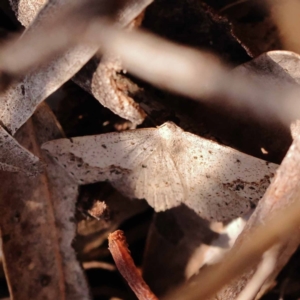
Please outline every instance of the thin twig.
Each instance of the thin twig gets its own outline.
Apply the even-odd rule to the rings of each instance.
[[[238,1],[231,3],[228,4],[221,8],[218,12],[220,13],[224,13],[226,10],[231,9],[231,8],[244,3],[250,1],[248,0],[238,0]]]
[[[114,265],[104,262],[94,261],[90,261],[88,262],[84,262],[83,264],[83,268],[86,269],[102,269],[110,271],[115,271],[116,269]]]
[[[129,285],[139,300],[145,300],[159,300],[152,292],[147,284],[146,284],[137,268],[136,267],[132,258],[129,252],[128,245],[127,247],[126,239],[123,232],[118,230],[109,235],[108,239],[109,241],[109,249],[113,257],[115,262],[118,269]]]

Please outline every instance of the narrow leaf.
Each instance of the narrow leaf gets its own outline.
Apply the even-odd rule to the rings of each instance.
[[[61,133],[54,117],[45,105],[39,107],[35,115],[17,132],[16,137],[20,143],[34,153],[40,156],[45,164],[44,173],[34,178],[19,174],[0,172],[1,187],[0,192],[0,224],[2,236],[5,270],[12,298],[16,300],[20,299],[73,299],[89,299],[87,285],[83,274],[71,245],[75,235],[74,213],[77,194],[77,185],[48,158],[40,150],[40,144],[50,139],[60,137]]]
[[[77,45],[66,52],[28,74],[25,77],[22,81],[14,84],[0,96],[1,101],[0,106],[1,111],[0,118],[8,130],[13,134],[17,131],[20,126],[32,115],[38,104],[60,87],[64,83],[77,73],[89,60],[96,52],[99,46],[93,45]],[[23,25],[28,26],[33,20],[35,13],[39,12],[36,18],[22,37],[22,39],[45,26],[43,23],[45,19],[59,11],[60,7],[64,7],[66,1],[55,1],[50,5],[43,7],[46,1],[33,1],[33,3],[26,1],[20,3],[13,0],[11,0],[11,4]],[[87,88],[101,103],[135,124],[139,124],[143,121],[145,114],[141,108],[130,98],[123,95],[121,100],[126,100],[127,104],[120,103],[116,105],[114,101],[114,97],[105,98],[101,88],[94,84]],[[118,15],[118,19],[121,24],[125,26],[141,12],[151,1],[148,0],[141,3],[135,3],[135,1],[130,1]],[[110,82],[110,73],[101,72],[101,78],[102,82]],[[79,84],[85,87],[89,81],[86,77],[79,76]],[[89,76],[93,76],[88,66],[81,73],[88,72]],[[110,95],[114,91],[113,87],[109,87]],[[99,80],[98,75],[95,80]]]

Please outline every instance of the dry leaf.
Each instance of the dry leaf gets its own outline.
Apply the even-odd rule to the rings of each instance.
[[[41,157],[46,164],[44,173],[34,178],[18,174],[0,172],[1,181],[0,198],[0,222],[3,246],[5,270],[10,289],[11,296],[16,300],[29,299],[68,299],[76,300],[89,299],[88,287],[71,245],[75,234],[74,214],[77,195],[77,185],[48,158],[40,152],[40,145],[48,140],[60,137],[61,133],[54,117],[48,107],[43,105],[39,107],[35,115],[17,132],[16,137],[22,145]]]
[[[142,108],[128,95],[129,91],[128,85],[125,78],[120,77],[123,70],[121,61],[119,57],[112,55],[104,55],[102,58],[100,63],[92,77],[89,90],[93,91],[93,95],[98,99],[102,105],[108,108],[113,112],[123,118],[131,121],[135,125],[141,124],[145,120],[146,115]],[[131,30],[140,26],[143,19],[144,14],[141,9],[150,4],[153,0],[144,0],[131,9],[136,11],[135,15],[131,14],[132,19],[125,21],[127,22],[122,24],[127,30]]]
[[[121,75],[123,71],[122,64],[120,58],[110,53],[110,54],[102,56],[100,64],[99,59],[93,58],[73,79],[77,84],[90,93],[105,107],[109,108],[113,112],[123,118],[129,120],[133,123],[133,126],[140,124],[144,121],[146,114],[140,106],[129,94],[129,86],[126,78]],[[139,1],[128,1],[127,5],[120,13],[118,20],[119,25],[126,28],[127,30],[131,30],[139,26],[143,18],[143,12],[148,5],[154,1],[152,0],[141,0]]]
[[[118,73],[122,71],[122,67],[120,59],[112,56],[108,57],[103,56],[95,72],[89,70],[87,66],[75,76],[74,81],[80,86],[93,95],[103,106],[108,108],[114,113],[125,119],[130,120],[135,125],[141,124],[147,115],[145,113],[138,103],[133,100],[128,94],[128,87],[125,79],[121,79]],[[91,62],[88,64],[92,64],[96,62]]]
[[[20,82],[12,85],[2,96],[2,106],[0,118],[13,135],[21,125],[32,115],[38,104],[57,89],[79,71],[97,51],[98,46],[78,45],[59,57],[53,60],[42,67],[26,75],[24,79]],[[102,66],[97,73],[96,80],[92,79],[94,84],[88,89],[101,103],[135,124],[139,124],[143,121],[145,114],[141,108],[130,98],[123,95],[122,100],[126,100],[125,103],[119,103],[116,107],[115,97],[103,97],[103,95],[111,95],[107,92],[112,92],[114,88],[109,86],[105,93],[101,92],[102,88],[95,85],[100,76],[106,76],[102,79],[103,84],[111,80],[110,73],[103,72]],[[11,4],[23,25],[28,26],[37,12],[42,8],[46,1],[34,1],[31,3],[27,1],[17,2],[11,0]],[[126,25],[142,11],[151,1],[148,0],[137,4],[131,1],[119,14],[119,21],[122,25]],[[54,7],[50,6],[44,7],[35,20],[24,35],[42,26],[44,17],[55,13],[65,1],[56,1]],[[87,78],[78,77],[80,86],[86,86],[89,81]],[[88,67],[81,71],[84,72],[91,73]],[[116,72],[113,69],[109,71]]]
[[[2,122],[13,135],[27,119],[33,114],[39,103],[40,103],[47,97],[73,76],[89,59],[96,51],[98,49],[89,49],[88,47],[78,46],[63,57],[51,62],[42,68],[25,76],[24,80],[13,85],[0,96],[1,102],[0,109],[1,111],[0,118]]]
[[[1,113],[0,118],[2,122],[13,135],[18,129],[34,112],[39,103],[61,86],[65,82],[71,78],[94,54],[97,50],[97,47],[89,47],[80,45],[68,51],[62,56],[49,62],[42,67],[37,69],[26,75],[23,80],[12,85],[0,96],[1,101],[0,108]],[[35,29],[43,26],[43,20],[45,17],[55,13],[63,5],[65,1],[55,1],[54,5],[45,6],[40,12],[35,21],[24,34],[22,38],[26,37],[27,33],[31,34]],[[36,2],[23,1],[17,4],[19,8],[18,15],[24,24],[28,25],[30,17],[33,17],[33,12],[36,12],[46,1],[40,2],[40,7],[36,6]],[[27,15],[22,14],[25,10],[24,4],[28,7],[35,9],[27,9]],[[16,2],[13,2],[13,7],[16,7]],[[22,17],[26,18],[23,21]]]
[[[14,172],[22,172],[28,175],[36,175],[41,169],[41,165],[38,158],[24,148],[10,135],[0,126],[0,170]]]
[[[162,211],[184,203],[205,218],[215,220],[228,220],[243,214],[250,209],[251,203],[255,203],[261,198],[269,184],[277,165],[263,161],[210,141],[184,131],[170,121],[155,129],[152,128],[93,136],[80,137],[72,139],[63,139],[49,142],[43,145],[43,149],[47,150],[68,172],[80,184],[84,184],[108,180],[122,193],[131,198],[146,199],[151,206],[157,211]]]
[[[300,82],[300,74],[299,65],[300,57],[298,54],[288,51],[271,51],[263,54],[254,59],[253,60],[234,69],[234,74],[242,76],[246,76],[258,82],[264,82],[266,87],[271,89],[275,87],[279,89],[295,88]]]

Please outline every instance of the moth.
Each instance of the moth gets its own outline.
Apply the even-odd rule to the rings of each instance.
[[[167,122],[156,128],[147,128],[97,135],[55,140],[43,144],[42,148],[49,152],[57,161],[79,184],[88,184],[100,181],[108,181],[119,191],[130,198],[145,199],[157,211],[163,211],[179,205],[183,203],[192,209],[205,219],[219,221],[232,219],[245,213],[262,197],[276,170],[277,165],[258,159],[190,133],[184,131],[172,122]]]

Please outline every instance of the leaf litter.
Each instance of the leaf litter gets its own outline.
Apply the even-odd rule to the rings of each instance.
[[[39,146],[46,141],[63,136],[54,116],[47,106],[41,105],[34,116],[16,133],[16,139],[24,146],[40,157],[44,164],[44,172],[37,177],[29,177],[23,174],[8,173],[1,171],[0,176],[1,180],[0,199],[0,223],[2,237],[5,269],[11,295],[15,299],[89,299],[89,291],[82,271],[76,259],[75,253],[71,246],[76,230],[74,221],[75,205],[77,194],[77,185],[65,174],[59,170],[54,162],[40,151]]]
[[[7,131],[0,126],[0,170],[14,172],[24,172],[27,176],[30,175],[32,176],[38,174],[41,170],[41,164],[37,156],[34,155],[30,152],[21,146],[11,135],[7,133]]]
[[[26,75],[24,79],[14,84],[1,95],[1,119],[3,123],[13,135],[21,125],[32,115],[38,104],[60,87],[64,83],[77,73],[92,57],[97,52],[98,46],[79,45],[70,49],[63,54]],[[114,62],[107,65],[108,64],[101,63],[95,75],[94,83],[90,86],[85,83],[90,80],[84,76],[77,76],[75,81],[92,93],[102,104],[135,124],[139,124],[145,119],[145,114],[138,104],[124,93],[118,91],[118,90],[112,82],[114,74],[119,68],[119,64]],[[44,20],[48,17],[55,14],[59,7],[65,5],[64,1],[56,1],[51,5],[42,7],[46,2],[33,3],[33,10],[29,1],[24,1],[18,4],[14,1],[10,1],[20,21],[28,28],[23,35],[31,34],[32,31],[42,28]],[[133,20],[151,1],[144,1],[137,4],[132,1],[119,14],[119,21],[121,25],[125,26]],[[86,72],[90,76],[94,76],[87,66],[81,72]],[[99,78],[106,88],[99,87]],[[38,13],[35,19],[34,12]]]
[[[232,218],[229,214],[229,207],[236,216],[247,211],[249,207],[255,204],[264,193],[277,166],[273,164],[257,159],[205,140],[207,145],[198,137],[183,131],[173,123],[169,122],[157,128],[142,129],[120,133],[112,133],[96,137],[74,138],[66,143],[67,152],[58,152],[56,156],[58,161],[64,166],[72,177],[76,179],[78,184],[93,182],[100,180],[108,180],[119,190],[132,198],[146,198],[153,207],[159,211],[173,207],[180,208],[179,204],[184,203],[208,219],[225,220]],[[47,275],[40,278],[39,282],[45,287],[52,284],[52,277]],[[10,117],[8,104],[8,122],[16,118],[18,124],[15,128],[7,126],[8,131],[13,133],[23,121],[19,121],[17,116]],[[194,160],[198,160],[198,154],[202,155],[204,160],[200,162],[208,172],[202,174]],[[231,199],[225,207],[217,208],[221,201],[221,194],[225,191],[225,197]],[[201,197],[210,197],[208,193],[213,191],[218,197],[209,203],[206,199],[204,205]],[[10,235],[4,235],[5,247],[9,247]],[[16,223],[20,222],[21,217],[18,213],[13,216]],[[64,284],[60,282],[59,291],[64,294]],[[194,207],[191,204],[196,196],[200,196]],[[13,292],[16,296],[18,292],[15,286],[11,284]],[[29,143],[25,145],[31,150],[35,144]],[[89,140],[94,138],[93,145],[89,149]],[[135,149],[129,141],[134,142],[140,149]],[[261,64],[269,67],[268,63],[262,59]],[[70,142],[79,151],[74,153]],[[249,175],[247,178],[240,176],[238,172]],[[5,256],[6,263],[10,258],[9,252]],[[55,168],[55,175],[62,172]],[[81,290],[87,291],[86,286],[81,286]],[[208,209],[209,205],[214,205],[212,211]],[[52,136],[49,140],[58,138],[58,136]],[[21,94],[25,86],[20,86]],[[297,130],[292,134],[297,138]],[[162,195],[162,203],[157,199]],[[22,230],[26,230],[29,226],[23,226]],[[26,194],[28,186],[22,191]],[[74,210],[75,196],[72,201]],[[69,185],[61,180],[65,187]],[[19,190],[12,191],[12,196]],[[29,264],[30,270],[35,265]],[[38,150],[33,152],[42,155]],[[87,141],[85,146],[81,140]],[[99,163],[101,157],[106,158]],[[76,169],[81,167],[84,172]],[[117,66],[113,64],[112,71]],[[22,128],[17,135],[22,134]],[[8,174],[12,176],[23,174]],[[146,185],[146,179],[151,183]],[[178,185],[173,189],[173,183]],[[149,186],[154,192],[149,192]],[[101,81],[106,75],[102,74]],[[256,190],[253,185],[258,185]],[[121,66],[114,70],[120,70]],[[234,71],[239,75],[240,71]],[[26,180],[32,180],[29,176]],[[113,77],[117,74],[112,72]],[[11,271],[7,270],[8,276]],[[125,137],[131,135],[130,139]],[[59,271],[57,275],[63,274]],[[58,142],[53,140],[53,144]],[[196,146],[196,151],[192,146]],[[6,194],[6,189],[2,192]],[[35,109],[32,105],[31,110]],[[43,167],[49,168],[49,165]],[[188,201],[184,202],[187,197]],[[163,130],[164,126],[167,130]]]

